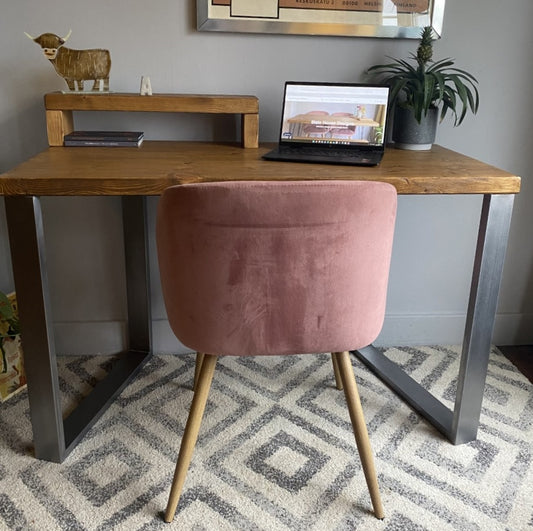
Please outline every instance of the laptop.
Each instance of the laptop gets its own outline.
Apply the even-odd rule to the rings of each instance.
[[[267,160],[327,163],[349,165],[365,165],[370,166],[379,164],[384,154],[386,121],[389,98],[389,90],[388,86],[367,84],[302,82],[288,81],[285,85],[278,147],[262,156]]]

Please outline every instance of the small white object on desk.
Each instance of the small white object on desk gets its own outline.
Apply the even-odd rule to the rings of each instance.
[[[152,95],[152,91],[150,79],[148,76],[141,76],[140,96],[141,95]]]

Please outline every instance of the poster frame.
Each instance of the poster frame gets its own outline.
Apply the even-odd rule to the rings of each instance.
[[[277,7],[277,14],[274,6],[270,7],[271,12],[259,17],[254,17],[239,13],[234,6],[244,0],[197,0],[197,30],[202,31],[235,32],[277,34],[322,35],[337,36],[393,38],[409,38],[418,39],[424,26],[431,26],[436,37],[442,36],[445,0],[429,0],[427,12],[421,13],[403,13],[395,17],[384,17],[380,11],[357,10],[343,12],[328,8],[315,9],[311,8],[301,8],[302,12],[307,11],[305,21],[296,21],[284,17],[284,13],[288,18],[292,10],[280,8],[283,0],[271,0]],[[226,2],[227,6],[214,5]],[[365,0],[359,0],[362,4]]]

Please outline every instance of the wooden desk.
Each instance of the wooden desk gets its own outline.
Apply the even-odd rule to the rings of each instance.
[[[480,194],[484,195],[466,326],[455,411],[450,410],[371,346],[356,354],[406,400],[456,444],[476,439],[498,294],[514,197],[520,191],[520,178],[488,165],[437,146],[430,152],[387,151],[381,165],[371,168],[262,161],[261,156],[271,145],[249,150],[230,144],[146,141],[140,148],[73,148],[51,147],[0,177],[0,192],[5,198],[15,281],[22,323],[30,405],[36,455],[41,458],[61,462],[150,355],[152,349],[145,196],[158,195],[169,185],[206,181],[239,180],[357,179],[386,181],[394,185],[400,194]],[[74,412],[63,421],[60,408],[59,389],[50,311],[40,196],[84,196],[123,196],[123,215],[125,231],[129,334],[129,352],[112,372]]]

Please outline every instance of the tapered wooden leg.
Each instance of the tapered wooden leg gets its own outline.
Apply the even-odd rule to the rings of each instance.
[[[349,353],[346,351],[332,354],[337,360],[338,366],[342,381],[355,437],[372,503],[376,517],[380,519],[384,519],[384,512],[381,500],[375,467],[373,455],[365,422]]]
[[[182,440],[170,494],[165,514],[165,520],[168,524],[173,520],[180,497],[182,489],[192,456],[198,435],[217,360],[217,356],[205,354],[199,376]]]
[[[339,391],[343,389],[342,379],[340,374],[337,359],[338,358],[334,355],[337,353],[331,353],[331,357],[333,366],[334,374],[336,383],[336,387]]]
[[[204,353],[197,352],[196,357],[195,371],[194,380],[194,384],[193,389],[196,390],[197,385],[202,365],[204,357]]]

